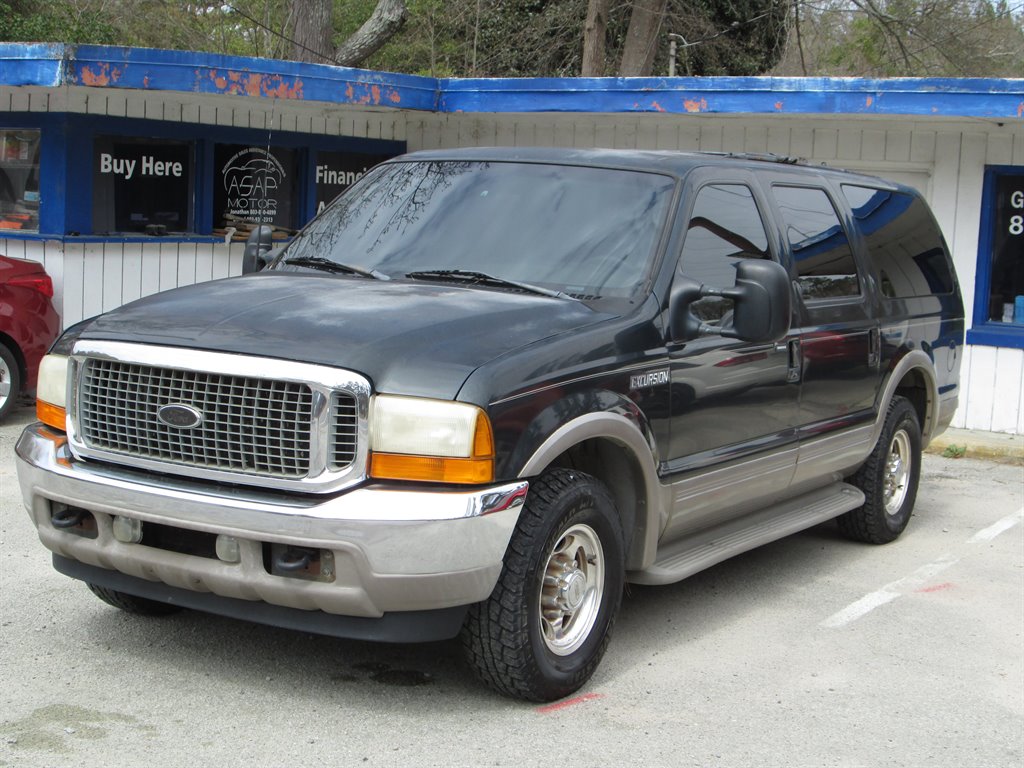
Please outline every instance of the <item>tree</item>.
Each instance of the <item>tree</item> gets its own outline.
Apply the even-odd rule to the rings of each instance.
[[[406,4],[401,0],[378,0],[369,18],[337,47],[333,46],[333,0],[290,0],[291,14],[295,21],[292,31],[293,48],[292,53],[294,59],[302,61],[317,61],[352,66],[361,62],[379,50],[404,24],[407,14]]]
[[[610,6],[610,0],[589,0],[584,28],[583,51],[581,73],[582,77],[598,77],[603,75],[605,70],[605,40],[607,29]]]
[[[661,43],[661,30],[668,0],[636,0],[632,4],[629,25],[618,71],[619,76],[648,76],[652,74],[655,56]]]
[[[1004,0],[842,0],[830,0],[819,6],[800,0],[794,8],[794,17],[799,20],[790,47],[777,70],[779,74],[817,74],[891,77],[896,76],[1024,76],[1024,18],[1019,9],[1013,11]]]

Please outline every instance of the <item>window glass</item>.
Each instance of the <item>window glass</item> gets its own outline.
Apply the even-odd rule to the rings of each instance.
[[[563,291],[579,298],[630,298],[648,277],[674,188],[674,179],[654,173],[533,163],[444,161],[436,162],[403,162],[381,166],[335,201],[291,243],[284,260],[314,257],[375,269],[395,278],[417,271],[467,270]]]
[[[842,185],[843,191],[849,202],[867,243],[869,256],[879,281],[882,294],[893,299],[951,293],[953,281],[940,233],[922,200],[907,194],[851,185]]]
[[[0,234],[7,232],[37,232],[39,227],[38,218],[40,202],[39,181],[39,157],[40,131],[17,129],[0,130]]]
[[[803,297],[808,300],[853,296],[859,295],[860,291],[854,258],[847,237],[834,208],[826,193],[822,189],[788,186],[773,186],[773,193],[779,205],[786,233],[798,271],[798,280]]]
[[[991,262],[990,285],[988,300],[988,320],[998,322],[1024,326],[1024,168],[1018,173],[1000,173],[995,176],[993,204],[989,221],[991,244]]]
[[[315,178],[316,184],[316,214],[321,213],[327,205],[346,189],[363,176],[371,168],[395,155],[372,155],[334,151],[317,151],[316,156]]]
[[[93,232],[99,234],[120,232],[157,235],[192,232],[193,151],[191,142],[127,137],[101,136],[94,140],[93,173]]]
[[[687,230],[679,269],[684,275],[705,285],[721,288],[735,284],[735,266],[740,259],[768,257],[768,240],[762,220],[750,190],[746,186],[737,184],[721,184],[702,187],[697,193]],[[709,324],[727,323],[733,304],[733,300],[720,297],[705,297],[691,304],[691,310],[696,317]]]

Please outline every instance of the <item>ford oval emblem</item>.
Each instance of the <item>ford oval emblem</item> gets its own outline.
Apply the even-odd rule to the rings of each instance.
[[[157,413],[157,417],[160,422],[168,426],[181,429],[197,428],[203,421],[203,414],[193,407],[182,404],[169,404],[161,407]]]

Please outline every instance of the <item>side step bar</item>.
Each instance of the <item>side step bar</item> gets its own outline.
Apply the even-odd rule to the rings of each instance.
[[[659,550],[657,561],[645,570],[628,572],[627,582],[654,585],[673,583],[682,580],[729,558],[821,523],[861,506],[865,500],[864,494],[854,486],[839,482],[742,518],[674,542]]]

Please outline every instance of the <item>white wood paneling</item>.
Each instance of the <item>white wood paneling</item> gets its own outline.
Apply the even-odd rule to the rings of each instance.
[[[993,408],[989,427],[990,431],[1014,433],[1018,430],[1020,400],[1024,378],[1024,350],[1004,349],[996,349],[995,378],[992,400]]]

